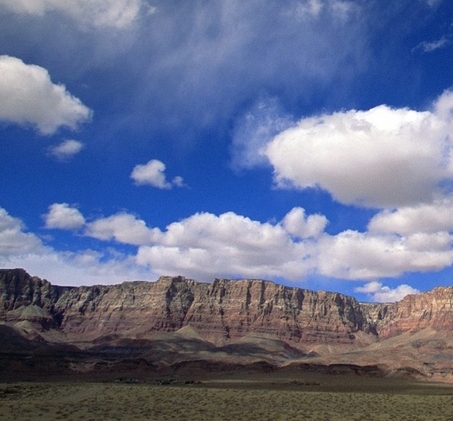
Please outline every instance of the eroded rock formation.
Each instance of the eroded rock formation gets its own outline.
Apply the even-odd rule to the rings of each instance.
[[[453,328],[453,287],[440,287],[426,293],[406,296],[402,301],[391,304],[360,304],[355,298],[337,293],[292,288],[261,280],[238,280],[216,279],[211,283],[202,283],[182,277],[161,277],[155,282],[127,282],[118,285],[104,286],[59,287],[39,278],[31,276],[22,269],[1,269],[0,274],[0,320],[7,323],[30,322],[38,325],[43,329],[58,329],[67,336],[68,340],[89,341],[106,335],[119,334],[137,338],[149,336],[154,332],[172,332],[190,324],[204,338],[220,344],[254,333],[258,336],[273,337],[293,343],[352,343],[359,332],[381,339],[395,336],[407,331],[415,332],[430,327],[437,330],[449,330]]]

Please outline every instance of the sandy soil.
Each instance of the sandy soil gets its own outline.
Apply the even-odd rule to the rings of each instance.
[[[45,382],[0,384],[0,420],[76,420],[80,421],[117,420],[220,420],[273,420],[346,420],[351,421],[376,420],[426,421],[453,420],[453,388],[424,386],[376,391],[342,391],[340,385],[336,386],[337,391],[324,391],[321,385],[313,383],[277,382],[259,385],[259,381],[243,382],[232,380],[205,382],[201,384],[183,384],[159,385],[155,383],[140,383],[134,384],[114,382],[105,383],[85,382]]]

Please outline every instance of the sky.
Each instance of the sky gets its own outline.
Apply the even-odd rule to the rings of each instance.
[[[263,279],[301,288],[342,292],[363,301],[387,302],[453,283],[453,2],[446,0],[225,0],[216,2],[197,0],[0,0],[0,268],[20,267],[57,285],[111,284],[136,280],[156,281],[160,275],[177,275],[208,282],[216,278]]]

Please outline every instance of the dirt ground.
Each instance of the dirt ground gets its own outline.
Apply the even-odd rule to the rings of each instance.
[[[0,419],[6,421],[35,420],[74,420],[83,421],[116,420],[213,420],[232,420],[236,421],[257,420],[346,420],[350,421],[377,420],[418,421],[453,420],[453,386],[389,381],[385,379],[359,379],[346,376],[324,377],[320,376],[296,380],[288,377],[231,375],[206,377],[202,380],[185,380],[176,378],[150,379],[119,378],[114,381],[82,381],[22,382],[0,383]]]

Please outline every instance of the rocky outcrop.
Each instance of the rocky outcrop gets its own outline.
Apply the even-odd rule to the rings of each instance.
[[[303,344],[358,344],[365,336],[373,340],[388,338],[407,331],[416,331],[429,327],[440,330],[453,330],[453,288],[437,288],[427,293],[408,296],[400,302],[393,304],[361,304],[354,298],[338,293],[313,291],[279,285],[269,281],[247,279],[243,280],[216,279],[210,284],[197,282],[183,277],[161,277],[155,282],[126,282],[120,285],[106,286],[61,287],[52,285],[46,281],[29,275],[22,269],[2,269],[0,273],[0,320],[9,325],[15,325],[25,322],[30,323],[42,330],[57,330],[62,333],[68,342],[86,342],[111,335],[115,335],[137,339],[149,338],[160,332],[173,332],[189,325],[204,339],[220,345],[251,335],[279,339],[296,346]]]
[[[53,286],[48,282],[37,277],[31,277],[27,272],[22,269],[16,269],[12,270],[0,270],[0,320],[11,323],[24,321],[28,321],[39,324],[45,329],[56,328],[59,324],[60,315],[55,309],[55,304],[58,300],[61,294],[64,294],[67,289],[63,287]]]
[[[381,305],[376,307],[377,311],[375,321],[377,332],[381,338],[387,338],[399,335],[405,332],[416,332],[428,328],[440,331],[453,330],[453,287],[439,287],[428,292],[420,294],[407,295],[402,301],[393,304]]]
[[[263,336],[273,336],[290,342],[342,342],[349,343],[353,341],[355,332],[369,329],[358,302],[354,298],[335,293],[317,292],[278,285],[271,282],[258,280],[245,280],[233,281],[216,279],[212,284],[205,286],[205,290],[198,293],[186,317],[186,322],[214,333],[221,325],[224,339],[234,339],[252,333]]]
[[[219,344],[251,334],[277,338],[294,343],[304,342],[353,343],[356,332],[362,331],[372,334],[374,328],[364,314],[360,305],[354,298],[335,293],[319,292],[287,287],[263,280],[237,280],[215,279],[210,285],[181,277],[162,277],[155,282],[129,282],[112,286],[68,287],[53,286],[48,282],[29,275],[21,269],[0,270],[0,304],[2,320],[11,323],[25,320],[40,323],[43,329],[58,328],[72,341],[89,341],[106,335],[119,334],[137,338],[150,336],[155,332],[172,332],[190,324],[204,338]]]

